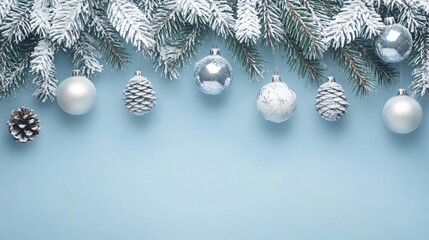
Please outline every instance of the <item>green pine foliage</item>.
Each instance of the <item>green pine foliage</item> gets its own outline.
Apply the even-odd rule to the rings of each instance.
[[[0,5],[0,98],[11,96],[24,86],[31,78],[35,89],[34,95],[42,101],[54,101],[57,84],[54,60],[57,51],[68,52],[76,66],[86,75],[95,75],[103,70],[102,63],[114,69],[123,70],[131,60],[127,45],[132,45],[139,55],[152,59],[154,68],[167,79],[179,79],[181,72],[193,62],[207,36],[214,35],[217,41],[223,41],[236,62],[253,79],[263,77],[265,61],[261,54],[266,48],[285,59],[289,68],[296,71],[308,84],[318,85],[325,79],[327,67],[336,66],[347,74],[350,86],[357,95],[368,95],[378,86],[389,86],[396,82],[398,74],[394,67],[381,61],[375,53],[373,42],[384,26],[383,20],[388,17],[394,17],[396,21],[409,29],[415,41],[409,64],[414,67],[411,89],[414,95],[429,95],[429,5],[428,1],[400,0],[248,0],[1,0]],[[324,59],[331,63],[324,65]]]

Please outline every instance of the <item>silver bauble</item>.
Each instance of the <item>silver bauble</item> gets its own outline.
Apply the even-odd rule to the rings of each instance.
[[[412,36],[408,29],[399,24],[395,24],[391,25],[385,26],[376,40],[375,45],[376,51],[378,55],[384,62],[391,63],[397,63],[402,61],[409,56],[412,50],[413,42]]]
[[[96,88],[90,80],[85,77],[81,76],[79,70],[74,70],[71,77],[61,82],[57,90],[57,101],[62,110],[69,114],[74,115],[81,115],[86,113],[90,111],[95,104],[96,96]]]
[[[267,84],[261,89],[257,98],[257,108],[262,116],[267,120],[272,122],[279,123],[283,122],[289,119],[294,113],[296,109],[296,95],[294,91],[285,83],[281,81],[280,75],[274,74],[271,83]]]
[[[405,89],[399,89],[399,95],[389,99],[384,106],[383,111],[383,119],[386,126],[389,129],[393,132],[400,134],[406,134],[412,132],[420,126],[422,119],[422,110],[421,106],[418,101],[411,97],[406,95]]]
[[[220,94],[228,88],[232,81],[232,68],[229,62],[224,58],[220,56],[220,52],[219,48],[212,48],[209,56],[205,57],[196,63],[194,71],[196,79],[196,83],[199,89],[204,93],[210,95],[216,95]]]

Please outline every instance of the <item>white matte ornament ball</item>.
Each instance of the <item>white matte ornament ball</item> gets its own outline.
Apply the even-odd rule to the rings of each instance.
[[[80,75],[78,70],[74,70],[71,77],[61,82],[57,90],[57,100],[58,104],[62,110],[69,114],[74,115],[82,115],[90,111],[95,104],[96,96],[96,89],[92,82],[87,78]]]
[[[261,89],[257,98],[257,108],[262,116],[268,121],[276,123],[280,123],[285,121],[289,119],[294,113],[296,109],[296,100],[297,100],[295,92],[285,83],[281,81],[280,75],[275,74],[271,83],[267,84]]]
[[[408,29],[403,26],[399,24],[385,26],[378,37],[375,42],[376,51],[378,55],[384,62],[391,63],[397,63],[402,61],[409,56],[412,50],[413,42],[412,36]]]
[[[230,85],[232,81],[232,68],[229,62],[224,58],[220,56],[220,50],[217,48],[212,48],[209,56],[205,57],[196,63],[194,71],[196,80],[196,84],[199,89],[204,93],[210,95],[218,95],[225,91]]]
[[[393,132],[400,134],[405,134],[410,133],[417,129],[421,123],[422,119],[422,110],[421,106],[418,101],[411,97],[406,95],[405,89],[400,89],[399,95],[389,99],[384,106],[383,111],[383,119],[386,126],[389,129]]]

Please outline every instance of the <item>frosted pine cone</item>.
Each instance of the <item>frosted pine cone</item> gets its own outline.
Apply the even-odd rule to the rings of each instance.
[[[328,82],[322,84],[318,90],[318,92],[315,103],[316,109],[323,119],[330,121],[336,121],[343,117],[347,111],[349,105],[346,94],[344,90],[341,85],[335,82],[335,78],[332,76],[328,76]]]
[[[151,110],[156,104],[156,92],[154,91],[152,83],[146,78],[142,76],[140,71],[137,71],[134,77],[130,79],[124,91],[124,99],[125,105],[130,113],[137,115],[143,115],[151,111]]]
[[[13,138],[17,141],[22,143],[26,143],[31,141],[35,139],[39,134],[40,128],[40,122],[36,115],[34,111],[30,109],[25,106],[23,106],[18,109],[12,111],[10,120],[7,123],[9,127],[8,129]]]

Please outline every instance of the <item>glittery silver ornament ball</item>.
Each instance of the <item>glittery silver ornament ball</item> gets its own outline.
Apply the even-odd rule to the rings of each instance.
[[[406,95],[405,89],[399,89],[399,95],[389,99],[384,106],[383,111],[383,119],[386,126],[389,129],[393,132],[400,134],[406,134],[412,132],[420,126],[422,119],[422,110],[421,106],[418,101],[411,97]]]
[[[73,115],[81,115],[86,113],[90,111],[95,104],[96,96],[96,89],[94,85],[90,80],[83,76],[81,76],[79,70],[74,70],[71,77],[61,82],[57,90],[57,102],[61,109],[67,113]]]
[[[393,24],[385,27],[381,32],[380,36],[376,39],[375,44],[376,51],[378,55],[384,62],[391,63],[397,63],[402,61],[409,56],[412,50],[413,42],[412,36],[408,29],[399,24]]]
[[[137,70],[135,74],[129,81],[124,91],[124,98],[123,98],[125,105],[129,112],[135,115],[143,115],[151,111],[156,104],[156,94],[153,87],[152,83],[146,78],[142,76],[141,71]]]
[[[280,75],[274,74],[271,83],[267,84],[261,89],[257,98],[257,108],[262,116],[267,120],[276,123],[280,123],[285,121],[289,119],[294,113],[296,109],[296,95],[294,91],[285,83],[281,81]]]
[[[196,63],[194,73],[195,73],[196,83],[199,89],[204,93],[210,95],[216,95],[220,94],[228,88],[232,81],[232,68],[229,62],[224,58],[220,56],[220,50],[217,48],[212,48],[209,56],[205,57]]]

